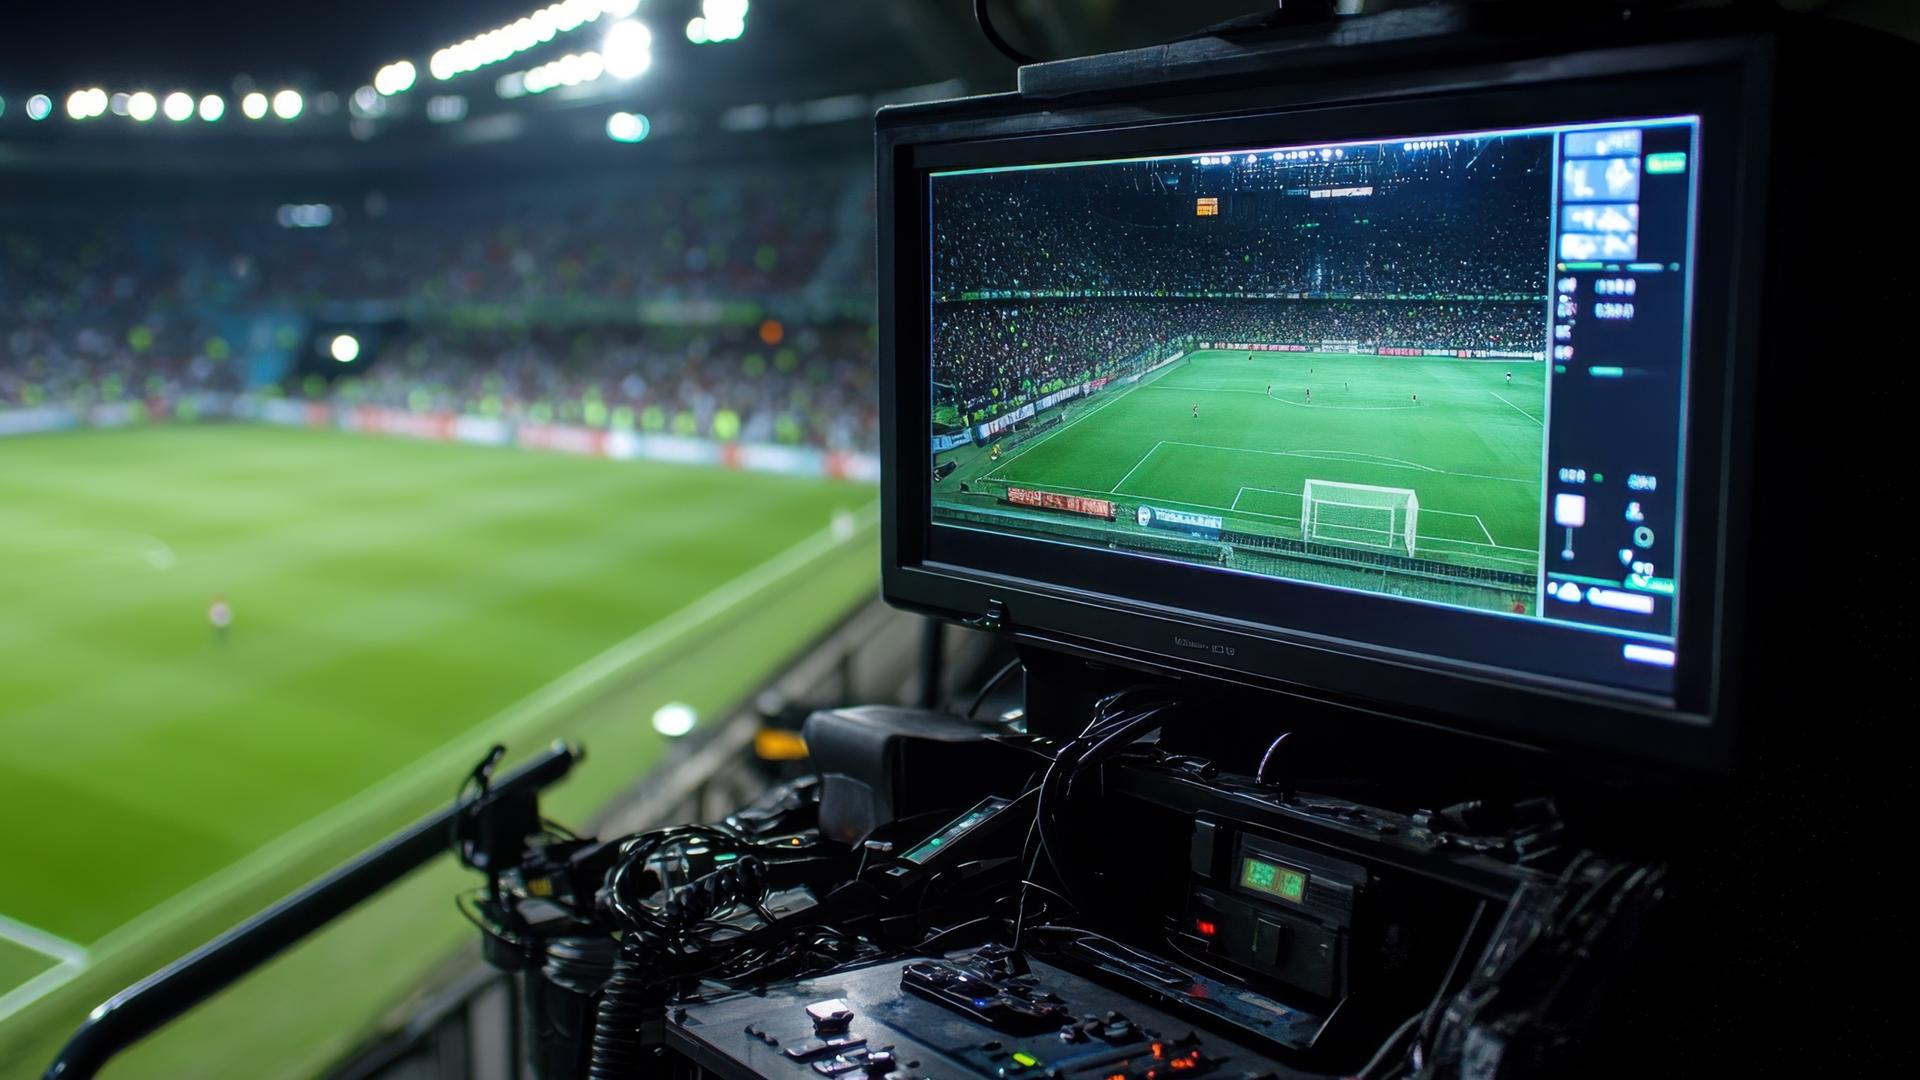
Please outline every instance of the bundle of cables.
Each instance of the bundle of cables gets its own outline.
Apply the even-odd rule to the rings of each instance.
[[[599,1004],[588,1071],[591,1080],[637,1075],[646,1067],[643,1029],[698,979],[733,988],[868,960],[879,950],[855,934],[826,922],[821,911],[780,919],[765,906],[773,869],[779,864],[834,856],[808,847],[758,842],[714,826],[690,825],[637,834],[624,842],[602,898],[620,936],[620,953]],[[696,845],[707,847],[725,865],[676,887],[668,886],[664,868],[677,851]],[[757,927],[729,918],[748,911],[759,915]]]
[[[1034,824],[1027,847],[1038,841],[1038,849],[1022,859],[1029,868],[1015,921],[1014,944],[1018,948],[1026,917],[1026,889],[1041,888],[1031,880],[1043,854],[1060,887],[1058,891],[1045,889],[1075,907],[1079,897],[1095,894],[1094,883],[1086,879],[1067,855],[1071,848],[1067,834],[1066,815],[1074,794],[1077,779],[1123,751],[1163,724],[1178,704],[1163,688],[1133,688],[1117,692],[1097,701],[1091,721],[1079,735],[1059,747],[1039,782]]]

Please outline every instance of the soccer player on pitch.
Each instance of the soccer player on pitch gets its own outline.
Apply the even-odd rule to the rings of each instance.
[[[1192,407],[1192,415],[1193,419],[1197,420],[1198,414],[1198,403],[1196,402]]]
[[[1305,403],[1311,405],[1311,391],[1310,387],[1305,389]]]
[[[222,644],[226,643],[229,637],[233,616],[232,607],[222,594],[215,594],[208,610],[208,618],[216,640]]]
[[[1510,386],[1512,377],[1511,371],[1507,371],[1505,374],[1505,380],[1506,384]]]

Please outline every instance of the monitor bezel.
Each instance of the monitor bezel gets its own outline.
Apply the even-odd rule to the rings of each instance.
[[[1412,720],[1550,745],[1594,747],[1694,767],[1725,768],[1733,747],[1728,670],[1739,648],[1728,583],[1742,565],[1743,509],[1729,469],[1732,448],[1744,444],[1741,403],[1750,391],[1754,299],[1759,287],[1758,258],[1739,241],[1759,234],[1767,58],[1759,44],[1734,40],[1567,54],[1493,66],[1322,80],[1313,85],[1259,85],[1095,102],[1030,102],[1011,95],[884,112],[879,125],[880,315],[883,484],[888,503],[883,532],[883,594],[898,606],[951,619],[978,618],[998,603],[1008,631],[1030,643],[1145,668],[1194,674],[1280,690]],[[1692,321],[1685,426],[1687,468],[1676,691],[1671,698],[1475,665],[1304,630],[1235,620],[1107,591],[1059,587],[1035,575],[1023,540],[976,537],[1010,557],[993,570],[933,561],[930,485],[925,174],[931,170],[1504,129],[1677,114],[1701,117]],[[1086,550],[1082,558],[1120,573],[1141,557]]]

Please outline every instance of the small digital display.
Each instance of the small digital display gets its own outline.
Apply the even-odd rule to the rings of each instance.
[[[1008,800],[996,797],[990,797],[974,807],[961,817],[902,856],[903,860],[917,864],[923,864],[935,854],[991,817],[1010,804]]]
[[[1700,119],[1675,117],[928,172],[931,519],[963,553],[966,533],[1070,546],[1456,611],[1476,625],[1509,624],[1498,644],[1454,626],[1421,643],[1432,651],[1665,694],[1675,690],[1688,322]]]
[[[1303,902],[1308,876],[1306,872],[1251,857],[1243,858],[1240,883],[1243,887],[1276,897],[1287,902],[1298,904]]]

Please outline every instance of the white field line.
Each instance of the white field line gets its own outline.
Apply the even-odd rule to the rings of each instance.
[[[1142,374],[1139,381],[1064,424],[1058,429],[1041,436],[1018,450],[981,477],[982,481],[1006,478],[996,475],[1022,455],[1104,409],[1148,384],[1145,380],[1151,371]]]
[[[1109,491],[1109,493],[1118,493],[1121,486],[1164,444],[1164,441],[1158,443],[1146,452]]]
[[[409,793],[417,777],[428,774],[458,776],[492,743],[509,742],[557,709],[597,689],[610,678],[698,626],[724,614],[766,588],[798,572],[854,537],[840,538],[831,525],[607,649],[414,762],[125,923],[96,941],[85,953],[94,958],[122,950],[205,907],[212,898],[273,874],[304,857],[310,845],[378,812]],[[49,980],[47,972],[0,997],[0,1022],[71,979],[88,963],[82,960],[61,978]],[[874,501],[859,512],[855,537],[877,526],[880,506]]]
[[[1166,445],[1182,446],[1223,452],[1259,454],[1271,456],[1296,457],[1378,465],[1382,467],[1408,469],[1436,474],[1538,486],[1538,480],[1449,471],[1357,452],[1339,451],[1277,451],[1182,442],[1167,440]],[[1330,453],[1354,455],[1347,457],[1329,457]]]
[[[63,962],[84,962],[88,953],[84,947],[38,928],[0,914],[0,939],[12,942],[34,952],[42,954]]]
[[[1541,420],[1512,402],[1497,392],[1491,391],[1487,391],[1492,395],[1536,424],[1545,427]]]
[[[11,990],[0,995],[0,1020],[4,1020],[76,978],[88,965],[83,961],[64,961],[33,977]]]

